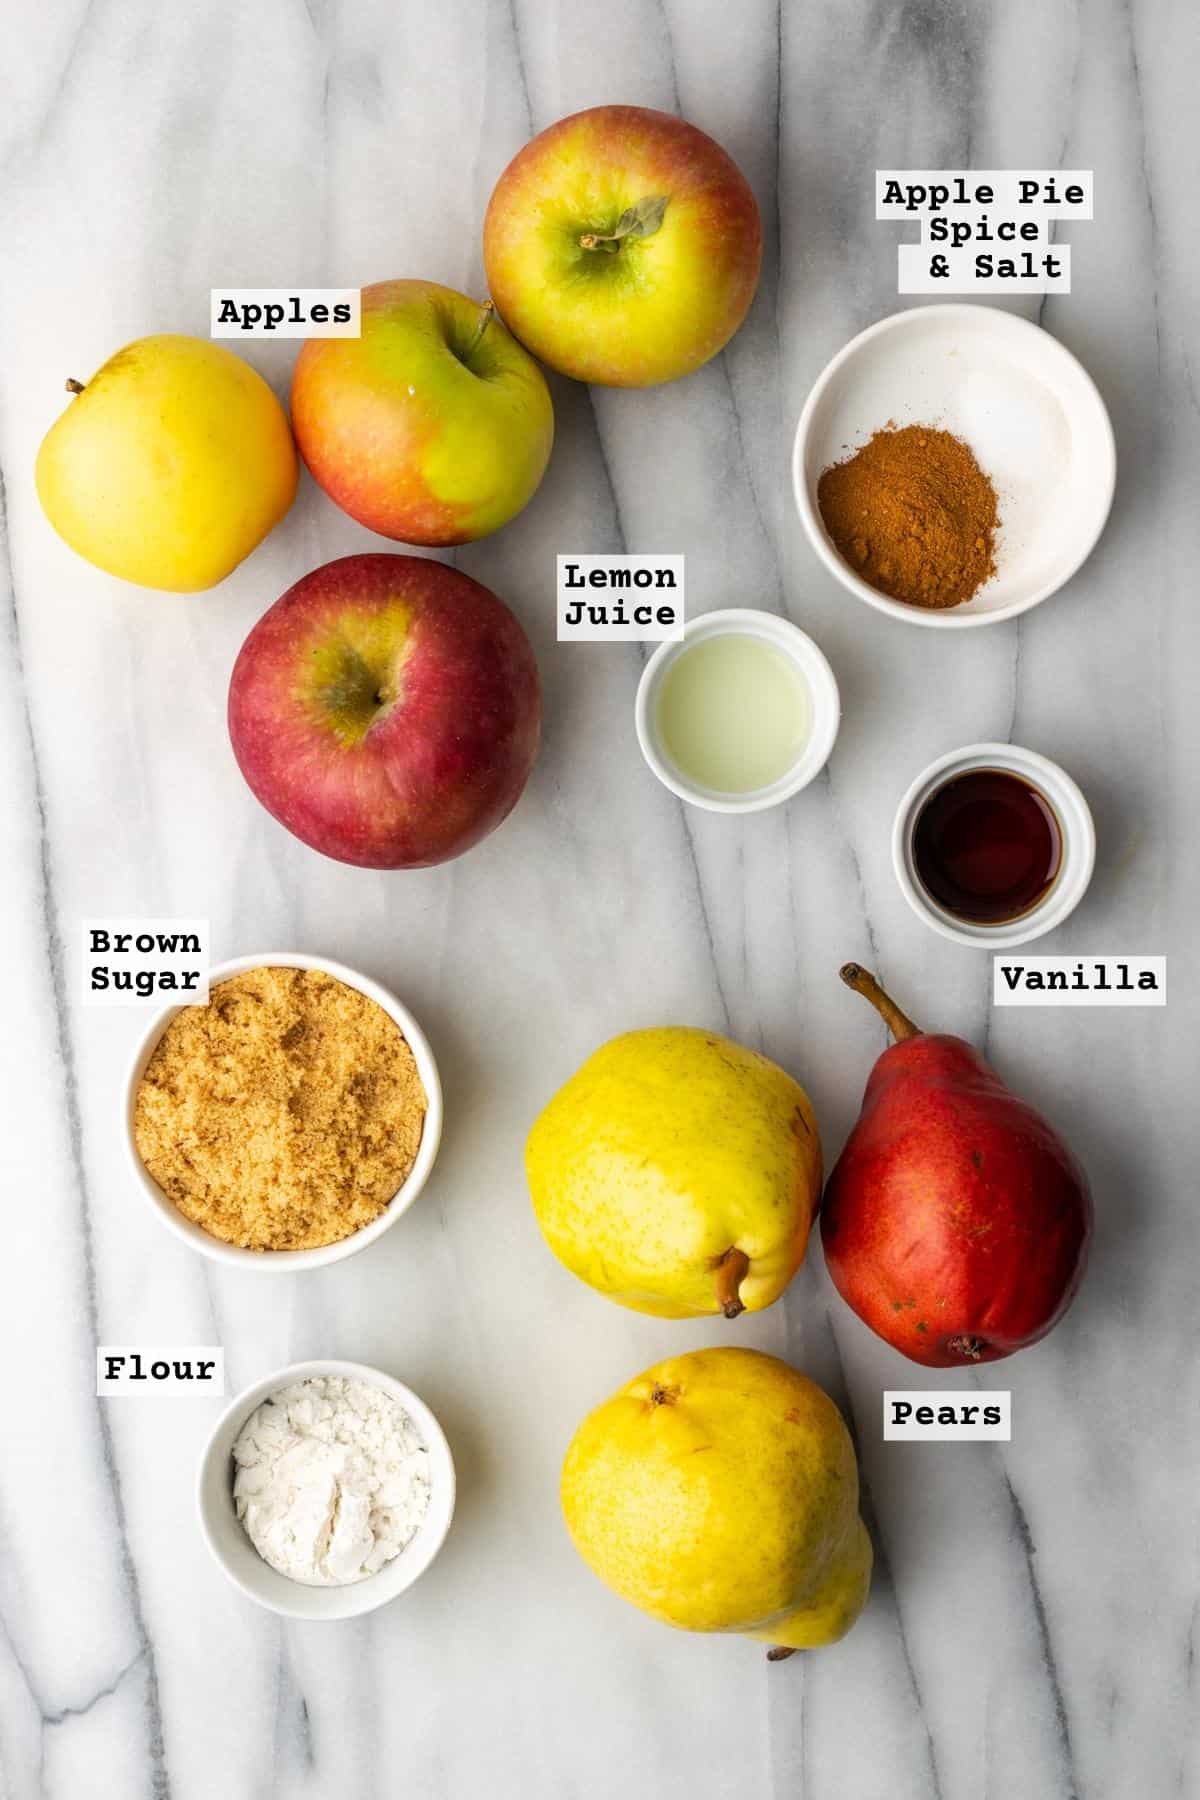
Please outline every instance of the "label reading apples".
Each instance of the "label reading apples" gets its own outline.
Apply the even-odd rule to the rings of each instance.
[[[683,640],[685,618],[685,557],[681,554],[579,554],[557,556],[557,638],[559,642]]]
[[[361,334],[361,289],[214,289],[210,291],[210,337],[215,338],[269,337],[290,339],[315,337],[358,338]]]
[[[155,1003],[204,1004],[209,999],[209,922],[205,920],[166,918],[85,919],[82,925],[82,1000],[86,1006],[129,1006]]]
[[[1166,956],[1105,955],[1080,958],[1061,955],[1017,957],[996,955],[993,959],[993,1004],[997,1006],[1083,1006],[1160,1007],[1166,1005]]]
[[[1011,1391],[1003,1390],[974,1394],[943,1390],[891,1390],[883,1392],[883,1437],[885,1441],[938,1441],[942,1442],[1011,1441]]]

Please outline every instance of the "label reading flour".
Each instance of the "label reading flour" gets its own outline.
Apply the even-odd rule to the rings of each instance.
[[[993,959],[993,1003],[997,1006],[1166,1006],[1166,956],[1095,956],[1082,958],[1059,955],[1019,957],[997,955]]]
[[[214,338],[271,337],[286,339],[315,337],[357,338],[361,336],[361,289],[215,289],[210,290],[210,336]]]
[[[209,997],[209,925],[208,920],[124,918],[83,920],[82,928],[83,1004],[93,1006],[142,1005],[172,997],[182,1004],[206,1004]]]
[[[891,1390],[883,1392],[883,1437],[885,1441],[935,1441],[942,1442],[1011,1441],[1011,1390],[967,1394],[942,1390]]]
[[[557,560],[557,640],[563,642],[682,640],[684,633],[685,557],[681,554],[558,555]]]
[[[108,1346],[100,1345],[96,1353],[96,1392],[99,1397],[166,1391],[188,1391],[222,1396],[225,1390],[223,1346]]]

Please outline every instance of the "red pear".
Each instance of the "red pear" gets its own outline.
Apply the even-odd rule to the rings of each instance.
[[[1065,1145],[1038,1112],[1012,1093],[973,1047],[958,1036],[925,1034],[905,1016],[869,973],[851,962],[840,970],[842,980],[876,1006],[896,1041],[879,1056],[867,1082],[861,1113],[830,1178],[823,1198],[821,1229],[827,1265],[840,1294],[871,1329],[914,1361],[933,1368],[999,1360],[1043,1338],[1064,1314],[1082,1279],[1091,1230],[1092,1206],[1087,1177]]]

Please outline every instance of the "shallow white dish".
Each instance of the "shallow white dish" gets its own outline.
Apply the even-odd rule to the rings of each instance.
[[[827,762],[836,740],[840,719],[840,695],[832,669],[815,641],[787,619],[758,609],[736,608],[702,614],[687,622],[682,640],[663,642],[649,660],[640,679],[635,702],[635,723],[639,746],[648,765],[661,782],[679,798],[707,810],[726,814],[758,812],[787,800],[810,783]],[[799,671],[808,692],[811,708],[811,724],[808,740],[796,763],[774,783],[745,793],[729,794],[691,781],[669,757],[659,740],[656,720],[658,696],[663,678],[677,657],[703,639],[727,633],[759,636],[790,658]]]
[[[249,1598],[280,1615],[310,1620],[341,1620],[373,1611],[407,1590],[432,1563],[447,1536],[455,1509],[456,1477],[452,1453],[439,1422],[424,1401],[399,1381],[371,1366],[335,1360],[316,1360],[294,1364],[271,1373],[239,1394],[218,1421],[203,1454],[198,1474],[197,1501],[201,1530],[209,1549],[226,1576]],[[289,1579],[261,1558],[237,1517],[233,1500],[233,1446],[249,1416],[266,1399],[292,1383],[319,1376],[337,1376],[369,1383],[386,1390],[407,1411],[430,1454],[430,1497],[426,1513],[411,1543],[377,1573],[343,1586],[312,1586]]]
[[[1090,884],[1095,865],[1096,841],[1092,814],[1082,790],[1060,766],[1040,754],[1013,744],[976,743],[949,753],[931,763],[911,784],[896,810],[892,839],[893,867],[903,894],[915,912],[940,935],[957,942],[1000,951],[1027,943],[1055,929],[1074,911]],[[991,925],[968,922],[943,909],[924,887],[916,872],[912,850],[914,826],[926,801],[949,780],[975,769],[1009,770],[1035,786],[1051,804],[1057,819],[1061,839],[1059,871],[1047,893],[1035,906],[1018,918]]]
[[[795,437],[792,472],[796,505],[816,553],[846,589],[878,610],[924,627],[959,629],[1009,620],[1050,596],[1079,569],[1100,536],[1111,506],[1116,470],[1115,440],[1106,407],[1091,377],[1058,339],[1015,314],[975,304],[922,306],[891,315],[857,336],[827,365],[805,402]],[[971,600],[949,610],[931,610],[896,601],[867,584],[845,563],[826,533],[817,505],[817,484],[824,469],[853,455],[877,430],[891,424],[942,427],[967,442],[998,491],[997,573]]]
[[[138,1153],[134,1126],[137,1091],[144,1071],[167,1025],[184,1008],[173,1004],[154,1016],[135,1050],[124,1092],[124,1137],[136,1183],[160,1219],[178,1237],[211,1259],[245,1268],[281,1273],[330,1265],[359,1252],[383,1234],[411,1206],[428,1179],[439,1148],[443,1118],[443,1102],[439,1074],[430,1043],[415,1018],[392,994],[370,978],[332,960],[291,952],[266,952],[229,960],[210,969],[210,992],[220,981],[254,968],[269,966],[318,970],[374,1000],[395,1022],[411,1048],[426,1095],[427,1109],[418,1154],[407,1178],[383,1212],[367,1226],[334,1244],[314,1249],[287,1251],[257,1251],[226,1243],[188,1220],[151,1178]]]

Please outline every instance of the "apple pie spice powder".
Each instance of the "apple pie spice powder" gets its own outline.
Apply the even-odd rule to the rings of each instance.
[[[878,432],[855,455],[823,471],[818,484],[818,505],[825,528],[844,561],[867,583],[894,599],[925,608],[944,609],[966,602],[995,572],[994,535],[998,522],[997,497],[992,483],[965,442],[946,430],[917,425],[899,428],[891,424]]]
[[[427,1101],[412,1050],[394,1021],[369,997],[320,971],[262,966],[216,984],[207,1005],[183,1008],[165,1029],[141,1080],[135,1102],[135,1139],[147,1172],[186,1218],[222,1241],[260,1251],[311,1249],[332,1244],[365,1227],[384,1210],[410,1172],[420,1146]]]

